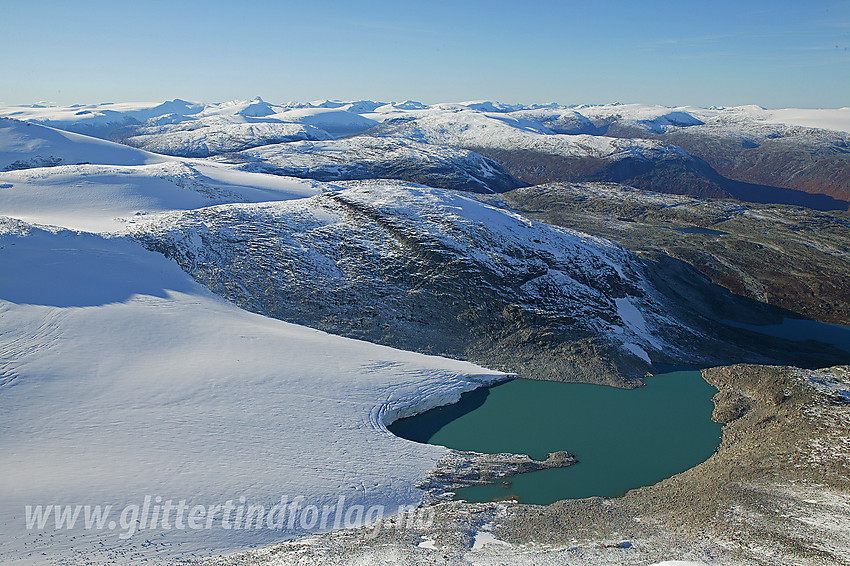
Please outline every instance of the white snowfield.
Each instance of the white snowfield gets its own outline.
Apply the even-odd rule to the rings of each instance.
[[[320,182],[246,172],[210,161],[168,157],[87,136],[14,120],[0,119],[0,214],[31,222],[96,232],[110,232],[126,230],[129,224],[146,214],[174,210],[184,210],[235,202],[265,202],[313,196],[334,187]],[[14,163],[38,164],[39,160],[56,158],[62,164],[1,171],[4,167]]]
[[[169,114],[189,115],[199,113],[210,105],[200,105],[176,99],[162,103],[105,103],[89,105],[80,104],[62,107],[39,105],[9,107],[0,112],[1,116],[26,121],[30,121],[71,131],[88,134],[100,133],[108,129],[146,121],[151,118]],[[242,102],[239,107],[246,107],[249,103]]]
[[[60,165],[71,165],[83,163],[121,165],[139,165],[165,162],[167,157],[139,150],[120,144],[32,123],[12,119],[0,118],[0,171],[33,167]]]
[[[172,210],[186,210],[217,204],[237,202],[261,202],[313,196],[325,190],[326,185],[318,182],[248,173],[210,164],[173,161],[164,163],[134,167],[124,166],[84,165],[29,169],[0,173],[0,213],[31,222],[89,231],[121,231],[146,214]]]
[[[606,105],[582,105],[569,108],[594,122],[615,117],[625,122],[661,132],[669,126],[684,127],[700,125],[704,123],[710,125],[732,125],[743,128],[765,124],[782,125],[790,127],[815,128],[831,130],[839,132],[850,132],[850,107],[834,109],[803,109],[799,108],[777,109],[767,109],[754,105],[703,108],[692,106],[671,107],[656,105],[630,104],[610,104]]]
[[[761,119],[768,123],[774,123],[813,128],[818,128],[846,132],[850,132],[850,107],[845,107],[838,109],[782,109],[755,111],[756,119]]]
[[[213,163],[173,159],[140,164],[73,165],[0,172],[0,403],[0,564],[88,560],[126,563],[207,555],[292,538],[304,529],[300,521],[271,529],[227,529],[220,510],[210,529],[176,528],[173,514],[169,527],[143,530],[122,511],[143,505],[146,497],[212,508],[230,501],[264,507],[268,513],[285,496],[322,509],[345,497],[344,508],[382,506],[386,514],[420,501],[422,491],[415,487],[447,450],[399,439],[384,429],[386,419],[456,400],[462,392],[507,376],[464,362],[415,354],[335,336],[242,311],[197,284],[173,262],[118,234],[138,212],[185,209],[220,202],[255,202],[312,196],[326,188],[321,184],[233,170]],[[55,517],[49,516],[44,528],[27,529],[26,505],[113,506],[102,528],[83,529],[83,514],[74,529],[55,528]],[[67,144],[99,145],[100,141],[68,135]],[[22,219],[80,230],[32,225]],[[54,130],[33,126],[34,131],[53,136]],[[83,151],[57,144],[57,151]],[[149,154],[123,147],[140,158]]]
[[[3,322],[0,338],[0,420],[3,482],[0,497],[1,563],[40,559],[42,551],[52,558],[96,551],[100,543],[135,554],[172,557],[196,551],[217,552],[284,539],[299,529],[249,529],[153,530],[120,540],[121,530],[26,530],[25,505],[114,505],[116,522],[122,509],[152,496],[206,506],[241,498],[269,509],[284,496],[304,496],[304,504],[326,505],[345,495],[347,504],[382,505],[389,514],[400,505],[417,504],[422,493],[413,485],[428,473],[447,449],[408,442],[385,431],[386,416],[414,406],[444,403],[457,398],[461,392],[505,377],[468,363],[414,354],[338,337],[241,311],[195,283],[175,264],[124,239],[36,228],[6,219],[0,238],[0,309]],[[149,539],[158,543],[148,554],[143,543]]]

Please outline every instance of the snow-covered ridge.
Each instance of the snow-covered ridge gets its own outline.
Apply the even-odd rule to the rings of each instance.
[[[10,119],[0,118],[0,171],[59,165],[73,165],[83,163],[118,165],[140,165],[163,162],[167,159],[152,153],[135,149],[116,143],[32,123]]]
[[[173,117],[176,122],[163,124],[146,122],[140,126],[128,129],[119,136],[122,142],[132,146],[167,155],[190,157],[206,157],[223,153],[238,151],[262,145],[305,140],[327,140],[333,138],[329,133],[313,126],[296,123],[269,121],[261,121],[243,118],[213,116],[201,119],[183,120]]]
[[[339,140],[320,142],[296,142],[267,145],[241,152],[238,156],[228,156],[228,160],[238,163],[244,159],[249,161],[239,167],[245,170],[262,172],[328,181],[335,181],[380,178],[393,178],[423,184],[434,187],[449,188],[482,193],[503,192],[523,185],[513,178],[496,162],[471,151],[417,142],[401,138],[386,138],[367,136],[358,136]]]
[[[648,367],[650,351],[671,355],[677,348],[659,338],[691,333],[682,322],[668,319],[636,256],[607,240],[536,222],[447,191],[400,183],[372,181],[349,185],[345,190],[308,199],[255,205],[230,205],[150,217],[138,226],[137,236],[149,247],[176,259],[185,269],[216,292],[251,310],[338,333],[408,349],[465,356],[468,348],[481,348],[476,337],[492,326],[490,344],[513,344],[509,327],[534,327],[532,320],[545,320],[552,345],[568,338],[594,340],[638,376]],[[556,369],[551,370],[578,377],[584,371],[578,367]]]
[[[144,214],[173,210],[183,210],[231,202],[261,202],[312,196],[332,187],[319,182],[251,173],[215,162],[167,157],[100,139],[16,120],[0,119],[0,215],[12,216],[31,222],[99,232],[126,230],[130,224]]]
[[[627,153],[643,159],[662,159],[667,156],[682,158],[688,157],[687,153],[675,146],[652,140],[635,140],[582,134],[576,135],[556,134],[541,124],[527,119],[495,114],[487,114],[466,110],[426,113],[389,119],[376,129],[376,135],[384,135],[416,140],[426,143],[473,148],[537,152],[566,157],[587,157],[601,159],[617,159]]]

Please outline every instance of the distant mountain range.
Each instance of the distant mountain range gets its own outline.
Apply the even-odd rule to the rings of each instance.
[[[417,102],[335,101],[275,104],[259,99],[212,104],[190,103],[179,99],[159,104],[108,104],[62,107],[0,107],[1,116],[108,139],[166,155],[189,157],[216,157],[248,170],[329,181],[388,178],[477,192],[500,192],[521,186],[553,182],[616,182],[658,192],[804,206],[821,210],[846,210],[850,204],[850,109],[822,110],[793,109],[769,110],[754,106],[727,108],[666,107],[631,104],[590,105],[509,105],[488,101],[428,105]],[[43,165],[51,155],[35,155]]]

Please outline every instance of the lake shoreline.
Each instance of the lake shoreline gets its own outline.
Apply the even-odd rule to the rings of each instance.
[[[545,504],[564,499],[578,499],[594,496],[615,497],[637,487],[653,484],[692,467],[710,457],[720,442],[720,425],[712,422],[712,399],[717,390],[705,381],[697,370],[678,370],[649,376],[645,385],[631,390],[588,384],[518,379],[465,393],[458,403],[436,408],[392,423],[387,428],[396,435],[417,442],[448,447],[454,451],[429,478],[431,496],[438,496],[433,488],[443,482],[460,499],[475,502],[512,498],[525,503]],[[574,456],[570,465],[548,465],[553,453],[563,452]],[[489,472],[477,478],[491,477],[491,481],[471,481],[474,469],[483,465]],[[502,464],[501,473],[494,473],[495,455]]]
[[[209,565],[244,564],[296,564],[311,559],[317,561],[383,559],[412,564],[446,564],[466,560],[480,532],[500,542],[478,549],[480,560],[510,562],[518,550],[534,564],[570,565],[601,564],[644,565],[674,559],[723,566],[799,563],[809,566],[849,563],[850,541],[831,525],[850,524],[850,459],[840,439],[850,437],[850,403],[841,403],[822,383],[831,383],[832,389],[850,388],[850,365],[814,370],[783,366],[736,365],[704,369],[701,375],[720,391],[714,398],[716,417],[724,420],[723,439],[717,452],[705,462],[652,486],[635,489],[618,498],[595,497],[562,501],[546,506],[505,502],[473,503],[450,501],[428,506],[436,519],[428,526],[404,524],[404,517],[389,518],[376,535],[374,527],[332,532],[311,539],[202,562]]]

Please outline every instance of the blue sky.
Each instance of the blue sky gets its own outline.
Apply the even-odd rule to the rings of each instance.
[[[604,103],[617,101],[666,104],[723,105],[758,104],[767,107],[850,107],[850,0],[809,2],[725,0],[710,2],[631,1],[426,2],[380,1],[323,2],[318,0],[233,2],[203,1],[0,1],[0,103],[13,104],[49,101],[62,104],[113,101],[154,101],[174,98],[213,101],[260,96],[272,102],[326,98],[400,100],[411,98],[428,102],[492,99],[510,102]]]

